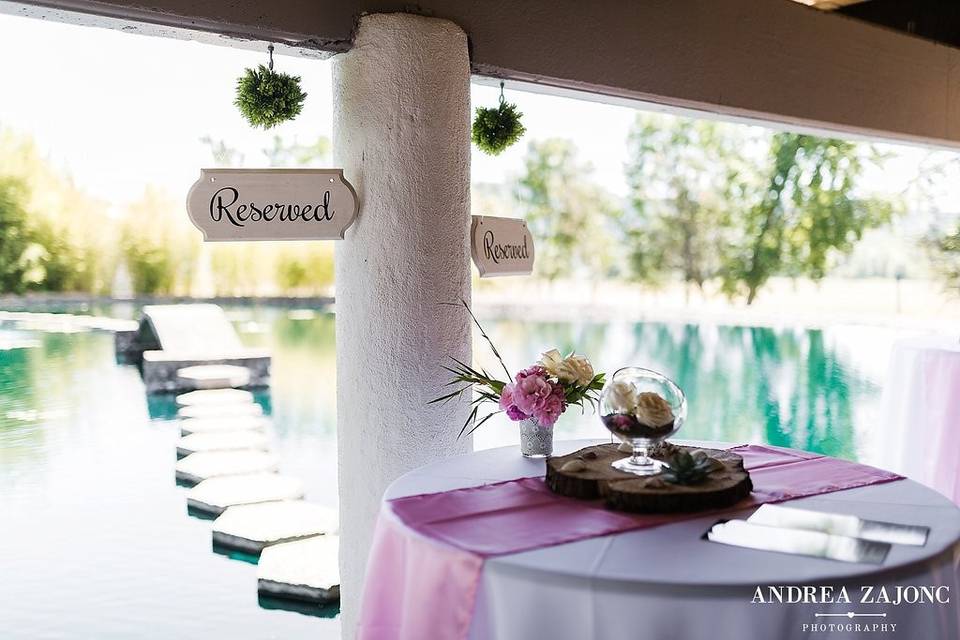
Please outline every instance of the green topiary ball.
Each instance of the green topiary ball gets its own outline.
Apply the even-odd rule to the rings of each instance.
[[[517,109],[516,105],[506,102],[501,92],[500,103],[496,108],[477,108],[475,117],[472,127],[472,140],[481,150],[490,155],[497,155],[520,139],[526,131],[521,121],[522,114]]]
[[[292,120],[300,114],[307,94],[300,87],[300,77],[274,71],[263,64],[254,69],[246,69],[244,75],[237,80],[237,95],[234,103],[251,126],[268,129],[288,120]]]

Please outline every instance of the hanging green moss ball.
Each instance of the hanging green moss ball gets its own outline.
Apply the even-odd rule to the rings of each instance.
[[[263,64],[254,69],[246,69],[244,75],[237,80],[237,95],[234,103],[251,126],[268,129],[296,117],[301,113],[306,96],[300,86],[300,77],[274,71]]]
[[[518,111],[516,105],[506,102],[501,95],[500,104],[495,108],[477,108],[475,117],[472,127],[472,141],[484,152],[490,155],[498,155],[522,137],[526,130],[521,121],[522,113]]]

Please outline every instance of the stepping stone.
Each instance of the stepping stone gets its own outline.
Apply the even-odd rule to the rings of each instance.
[[[310,603],[323,604],[339,600],[339,537],[335,535],[322,535],[303,540],[273,545],[263,550],[258,565],[257,574],[259,595],[293,599]]]
[[[275,455],[261,451],[253,450],[241,451],[215,451],[194,453],[176,462],[176,479],[181,482],[197,484],[208,478],[277,471],[278,465],[278,459]]]
[[[278,598],[269,596],[262,594],[258,594],[258,603],[261,609],[271,611],[286,611],[319,618],[333,619],[340,615],[340,604],[339,600],[326,604],[309,603],[285,598]]]
[[[181,437],[177,444],[177,455],[182,458],[196,452],[217,451],[231,451],[252,449],[264,451],[268,451],[270,447],[269,440],[262,430],[235,430],[204,433],[195,433]]]
[[[253,394],[248,391],[237,389],[209,389],[207,390],[199,390],[181,394],[176,397],[176,402],[178,406],[191,406],[195,405],[199,406],[218,405],[247,404],[253,402]]]
[[[180,420],[179,425],[183,436],[192,434],[252,430],[264,431],[269,425],[269,420],[261,416],[239,416],[235,417],[201,418],[193,418]]]
[[[219,515],[229,507],[285,500],[297,500],[303,498],[304,492],[302,483],[295,478],[274,474],[263,473],[244,475],[216,477],[205,480],[187,491],[187,500],[188,510],[195,510],[206,514]]]
[[[244,416],[261,416],[263,413],[262,408],[259,404],[252,402],[244,404],[206,405],[194,405],[181,407],[178,411],[177,416],[181,418],[226,418]]]
[[[213,523],[213,545],[225,548],[237,549],[248,553],[257,554],[267,546],[332,532],[336,528],[337,516],[335,510],[302,501],[283,501],[249,505],[232,506],[226,509]]]
[[[215,389],[241,387],[250,383],[250,372],[247,368],[234,365],[197,365],[177,370],[177,377],[199,389]]]
[[[40,342],[36,340],[20,338],[9,338],[0,336],[0,351],[20,349],[28,349],[37,348],[41,346]]]

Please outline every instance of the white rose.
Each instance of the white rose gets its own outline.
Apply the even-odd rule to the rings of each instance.
[[[636,407],[633,414],[640,423],[653,427],[661,427],[671,423],[674,419],[672,408],[666,400],[659,395],[653,392],[644,392],[637,395]]]
[[[540,363],[550,375],[558,377],[559,366],[563,363],[563,357],[557,349],[553,349],[546,352],[541,355]]]
[[[614,381],[608,387],[605,395],[609,406],[614,413],[633,414],[636,408],[637,402],[637,395],[635,387],[631,384],[620,381]]]
[[[558,350],[554,349],[542,354],[540,362],[549,375],[555,376],[561,382],[585,386],[594,378],[594,368],[586,357],[573,354],[564,359]]]

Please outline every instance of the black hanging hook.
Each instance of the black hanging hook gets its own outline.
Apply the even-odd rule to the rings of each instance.
[[[269,70],[273,71],[274,64],[273,57],[274,47],[273,43],[268,45],[269,61]]]
[[[502,80],[500,83],[500,96],[499,100],[502,104],[505,100],[504,91],[504,83]]]

